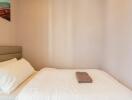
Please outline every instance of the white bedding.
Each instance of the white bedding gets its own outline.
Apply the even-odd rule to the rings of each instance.
[[[35,72],[32,76],[31,76],[26,80],[14,91],[10,94],[7,94],[0,92],[0,100],[16,100],[18,95],[25,86],[36,74]]]
[[[128,89],[124,86],[118,82],[110,76],[104,72],[99,70],[94,69],[82,70],[72,70],[56,69],[46,70],[48,69],[43,69],[28,83],[20,93],[18,96],[17,100],[132,100],[132,91]],[[93,83],[89,83],[79,84],[76,79],[75,72],[78,71],[85,71],[89,73],[93,80]]]

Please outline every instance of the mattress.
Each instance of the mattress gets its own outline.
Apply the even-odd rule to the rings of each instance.
[[[36,74],[36,72],[26,80],[14,91],[10,94],[5,94],[1,92],[0,93],[0,100],[16,100],[16,99],[18,95],[28,82],[33,79],[33,78]]]
[[[132,100],[132,91],[127,88],[123,85],[117,81],[115,79],[105,72],[100,70],[94,69],[86,69],[84,70],[80,69],[70,70],[62,69],[58,69],[48,70],[44,68],[39,72],[37,74],[23,89],[18,96],[17,100]],[[75,72],[86,72],[90,75],[93,80],[93,83],[87,83],[79,84],[76,78]]]

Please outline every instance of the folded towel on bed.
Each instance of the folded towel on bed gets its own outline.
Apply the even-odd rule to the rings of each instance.
[[[87,72],[76,72],[76,77],[79,83],[92,83],[94,81],[92,79]]]

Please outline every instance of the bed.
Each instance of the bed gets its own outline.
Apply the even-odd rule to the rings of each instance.
[[[22,57],[22,47],[20,46],[0,46],[0,62],[1,62],[14,58],[21,59]],[[30,78],[24,82],[19,88],[18,86],[18,89],[12,93],[8,95],[9,94],[5,94],[0,92],[0,100],[15,100],[15,99],[17,95],[24,86],[28,81]]]
[[[10,94],[0,93],[0,100],[16,100],[16,99],[18,95],[28,82],[31,81],[36,74],[35,72],[33,75],[26,80],[14,91]]]
[[[101,70],[95,69],[61,69],[49,68],[45,68],[40,71],[35,73],[27,79],[14,91],[10,94],[7,95],[7,94],[0,93],[0,100],[132,100],[132,91],[127,88],[105,72]],[[0,61],[2,61],[16,57],[16,58],[20,59],[22,56],[22,48],[20,47],[0,47]],[[79,84],[76,78],[75,73],[78,72],[87,72],[92,78],[93,79],[93,83],[85,83]]]

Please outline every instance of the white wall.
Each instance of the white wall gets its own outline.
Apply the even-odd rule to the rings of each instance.
[[[72,31],[73,41],[73,64],[75,67],[88,68],[99,68],[102,62],[103,55],[102,57],[103,52],[104,28],[104,17],[105,19],[104,12],[104,0],[74,0],[73,5],[73,12],[72,10],[73,16],[72,15],[73,23]]]
[[[71,26],[72,22],[71,16],[72,17],[70,10],[72,11],[71,6],[72,6],[72,2],[69,0],[48,0],[50,1],[49,4],[49,35],[48,42],[49,40],[49,56],[48,54],[49,62],[49,66],[54,67],[72,67],[72,56],[73,58],[72,49],[73,49],[72,46],[73,46],[72,41],[72,34],[71,30],[72,24]]]
[[[131,29],[132,23],[132,1],[130,0],[107,0],[107,14],[106,12],[107,18],[106,16],[107,21],[106,25],[105,50],[106,51],[105,54],[104,63],[105,61],[104,68],[104,69],[122,82],[127,85],[127,86],[132,88],[132,51],[132,27]]]
[[[11,17],[11,22],[8,21],[2,18],[0,18],[0,45],[15,45],[16,44],[15,33],[15,19],[16,15],[15,17],[16,10],[15,12],[16,4],[15,0],[12,0],[11,11],[12,19]]]
[[[104,13],[103,10],[104,6],[104,2],[101,0],[55,0],[51,0],[52,2],[52,12],[51,17],[52,15],[51,24],[51,30],[50,39],[52,43],[50,45],[51,49],[52,49],[50,53],[51,62],[52,66],[66,67],[83,68],[97,68],[100,66],[102,58],[103,40],[103,21],[104,23],[103,17]]]
[[[63,67],[70,68],[72,67],[77,68],[75,67],[84,68],[98,68],[101,64],[102,59],[103,39],[103,9],[104,5],[103,0],[38,0],[27,0],[19,0],[18,3],[18,20],[17,27],[18,25],[17,32],[17,42],[24,47],[24,57],[28,59],[34,66],[39,67],[37,66],[43,67],[49,65],[47,66],[54,67]]]
[[[48,53],[47,51],[48,47],[48,0],[18,0],[17,3],[18,7],[17,8],[17,28],[17,44],[23,46],[23,54],[24,58],[25,58],[30,61],[33,65],[37,67],[37,68],[42,67],[47,65]]]

